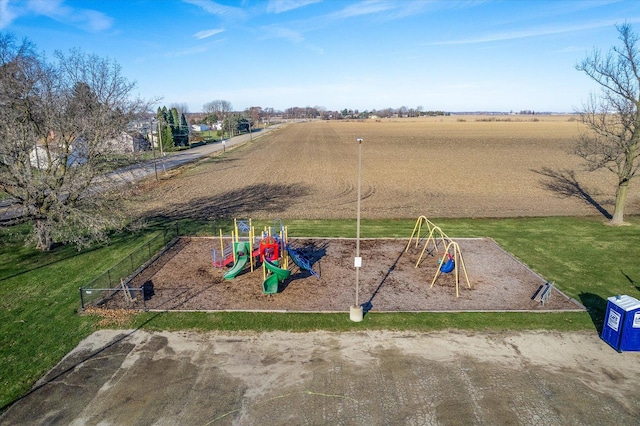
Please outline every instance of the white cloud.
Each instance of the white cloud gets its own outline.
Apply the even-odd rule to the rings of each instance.
[[[111,28],[113,24],[113,19],[100,12],[86,9],[74,9],[69,15],[63,16],[61,22],[67,19],[78,24],[78,26],[87,30],[94,32],[100,32]]]
[[[275,26],[269,26],[267,27],[262,27],[262,38],[265,39],[276,38],[289,40],[290,42],[297,43],[304,41],[304,36],[300,32],[292,30],[288,28],[281,27]]]
[[[322,0],[270,0],[267,7],[267,12],[277,14],[300,8],[320,1]]]
[[[427,45],[451,45],[474,44],[498,41],[537,37],[541,36],[583,31],[600,28],[612,27],[617,24],[620,24],[619,20],[612,19],[608,20],[569,25],[565,24],[558,24],[554,26],[547,26],[515,31],[496,33],[479,36],[474,38],[454,40],[429,43]],[[640,18],[629,18],[626,22],[632,23],[637,22]]]
[[[0,0],[0,29],[1,29],[11,24],[13,20],[17,18],[18,14],[14,9],[9,7],[9,0]]]
[[[220,33],[224,31],[223,29],[208,29],[210,30],[206,30],[200,31],[194,34],[194,37],[198,39],[204,39]]]
[[[45,16],[58,22],[65,24],[71,24],[82,29],[93,32],[98,32],[110,29],[113,23],[112,18],[100,12],[89,9],[82,9],[70,7],[65,5],[62,0],[30,0],[25,3],[23,2],[17,4],[8,0],[0,0],[0,28],[6,27],[16,20],[24,16],[34,15],[39,16]]]
[[[247,16],[242,8],[228,6],[222,5],[210,0],[182,0],[186,3],[191,4],[200,8],[208,13],[224,19],[243,19]]]
[[[366,1],[351,5],[335,13],[331,14],[331,18],[338,19],[344,19],[352,17],[373,14],[383,12],[394,9],[396,7],[394,2],[372,1]]]

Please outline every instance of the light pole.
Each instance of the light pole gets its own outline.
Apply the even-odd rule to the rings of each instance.
[[[157,164],[155,148],[153,134],[154,124],[155,120],[156,119],[152,118],[149,135],[150,133],[151,144],[153,155],[154,169],[156,181],[158,181]]]
[[[361,192],[361,180],[362,158],[362,138],[357,138],[358,146],[358,169],[357,212],[356,241],[356,252],[354,260],[354,266],[356,270],[355,291],[355,304],[350,307],[350,319],[355,322],[359,322],[363,320],[363,307],[359,305],[358,301],[359,285],[359,271],[362,264],[362,259],[360,256],[360,214]]]
[[[159,141],[160,153],[161,159],[164,155],[163,150],[163,146],[162,137],[161,133],[163,129],[161,126],[161,122],[159,119],[158,124],[158,131]]]
[[[161,131],[162,133],[161,121],[163,120],[158,120],[158,131],[159,141],[160,153],[163,171],[163,172],[167,173],[166,172],[164,161],[164,157],[163,146]]]

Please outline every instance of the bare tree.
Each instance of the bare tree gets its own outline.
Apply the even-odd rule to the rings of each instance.
[[[252,127],[253,126],[260,121],[260,117],[262,116],[263,112],[262,108],[258,106],[252,106],[254,107],[250,107],[245,110],[245,114],[251,123]]]
[[[210,114],[218,114],[222,117],[226,117],[226,115],[232,111],[232,105],[230,102],[223,100],[214,100],[203,105],[203,112]]]
[[[22,207],[23,219],[33,222],[33,237],[39,250],[49,250],[55,242],[74,242],[81,245],[106,237],[105,229],[118,223],[120,218],[109,197],[111,185],[103,177],[113,141],[120,137],[133,118],[147,109],[148,105],[139,99],[131,100],[130,95],[135,86],[121,75],[120,66],[115,62],[73,50],[67,55],[56,52],[51,63],[37,53],[28,39],[18,44],[13,35],[0,33],[0,189],[15,199]]]
[[[267,126],[270,126],[271,122],[271,118],[274,114],[274,108],[270,107],[267,107],[263,109],[263,110],[266,123]]]
[[[637,45],[638,37],[632,30],[631,26],[625,23],[617,28],[622,46],[613,48],[604,56],[597,48],[575,68],[582,71],[601,86],[601,92],[599,96],[592,94],[589,99],[578,112],[587,129],[581,136],[574,152],[586,161],[588,169],[592,171],[604,168],[616,174],[618,180],[617,184],[614,210],[610,224],[623,224],[628,190],[630,182],[636,175],[639,166],[638,162],[640,135],[640,55]]]
[[[170,104],[169,109],[175,108],[178,112],[178,116],[184,115],[186,116],[189,112],[189,107],[187,103],[174,103]]]

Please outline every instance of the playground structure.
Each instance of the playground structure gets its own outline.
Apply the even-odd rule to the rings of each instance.
[[[248,221],[234,219],[234,230],[231,235],[231,254],[225,255],[225,246],[221,229],[219,233],[220,239],[220,257],[216,250],[212,250],[212,258],[213,266],[217,268],[231,267],[222,277],[227,280],[232,280],[244,270],[248,263],[252,273],[259,262],[262,266],[263,280],[262,290],[264,294],[274,294],[278,292],[279,284],[287,280],[291,274],[289,267],[289,258],[302,270],[306,270],[311,274],[319,278],[318,273],[314,271],[310,263],[301,252],[297,251],[288,242],[287,227],[280,222],[278,227],[275,220],[273,227],[265,227],[259,237],[255,236],[255,231],[250,218]]]
[[[456,297],[459,297],[460,269],[462,269],[468,288],[471,288],[463,257],[459,245],[445,234],[440,227],[434,224],[424,216],[420,216],[417,220],[404,252],[408,251],[415,236],[415,247],[418,248],[423,232],[423,225],[427,231],[427,235],[423,248],[415,265],[416,269],[419,266],[426,251],[430,254],[434,252],[438,252],[438,245],[442,242],[443,250],[443,255],[438,261],[438,267],[431,283],[430,288],[432,288],[440,274],[446,274],[454,272],[455,277]],[[428,250],[429,246],[433,248]]]

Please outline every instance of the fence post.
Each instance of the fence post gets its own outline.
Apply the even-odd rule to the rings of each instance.
[[[129,256],[130,260],[131,268],[129,273],[132,273],[134,271],[133,254],[132,252]]]
[[[83,292],[82,288],[79,288],[81,302],[81,306],[83,311],[85,310],[83,294]]]
[[[146,303],[146,299],[144,290],[144,286],[141,287],[141,288],[143,304],[143,309],[146,313],[148,310]]]

